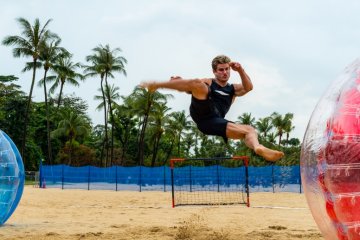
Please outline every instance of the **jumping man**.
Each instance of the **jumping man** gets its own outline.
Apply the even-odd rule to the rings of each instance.
[[[226,120],[225,116],[236,97],[242,96],[252,90],[253,86],[251,80],[242,67],[240,63],[231,61],[229,57],[221,55],[214,58],[212,62],[212,67],[215,78],[191,79],[186,80],[179,77],[171,77],[170,81],[162,82],[143,82],[140,86],[146,88],[150,91],[155,91],[162,88],[177,90],[181,92],[186,92],[192,95],[190,110],[190,114],[192,118],[197,125],[198,129],[205,134],[220,136],[226,139],[242,139],[248,147],[254,150],[256,154],[261,156],[268,161],[276,161],[284,156],[283,152],[278,151],[267,148],[259,143],[256,131],[252,126],[248,125],[239,124]],[[235,84],[228,84],[231,69],[239,73],[241,79],[241,83]]]

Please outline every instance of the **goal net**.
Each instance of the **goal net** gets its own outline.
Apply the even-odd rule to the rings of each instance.
[[[233,157],[211,158],[178,158],[170,160],[172,192],[172,206],[187,205],[218,205],[241,204],[246,204],[249,208],[250,204],[249,199],[248,174],[248,166],[249,158],[246,156],[235,156]]]

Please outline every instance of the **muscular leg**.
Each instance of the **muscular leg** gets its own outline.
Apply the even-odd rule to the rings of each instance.
[[[261,156],[267,160],[270,161],[275,161],[283,157],[285,153],[267,148],[259,143],[257,134],[254,128],[248,125],[244,125],[232,123],[233,122],[228,122],[227,125],[226,130],[226,134],[228,138],[233,139],[242,139],[246,145],[247,146],[255,151],[255,153]]]
[[[173,78],[169,81],[161,82],[144,82],[139,85],[146,88],[150,91],[155,91],[158,89],[164,88],[168,89],[177,90],[177,91],[191,93],[195,98],[200,99],[206,99],[208,94],[208,86],[204,83],[206,82],[210,83],[212,79],[196,79],[186,80],[179,78]]]

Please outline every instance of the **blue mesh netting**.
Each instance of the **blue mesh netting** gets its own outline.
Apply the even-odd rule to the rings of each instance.
[[[40,185],[44,184],[48,187],[57,187],[65,189],[85,189],[90,190],[95,189],[118,190],[124,190],[147,191],[151,190],[164,191],[171,191],[171,171],[169,167],[124,167],[116,166],[105,168],[101,168],[92,166],[76,167],[72,167],[65,165],[52,165],[54,166],[42,165],[40,173]],[[289,166],[285,167],[272,165],[264,167],[249,167],[249,186],[250,192],[301,192],[301,183],[299,166]],[[197,167],[191,166],[175,168],[175,185],[179,186],[191,183],[194,186],[204,186],[212,184],[217,184],[222,188],[228,188],[234,185],[244,185],[245,180],[243,167],[235,168],[228,168],[220,166]],[[177,180],[176,174],[191,176],[187,179]],[[192,173],[197,173],[190,175],[190,168]]]
[[[189,166],[176,168],[174,172],[175,185],[177,186],[194,187],[209,188],[214,185],[218,186],[222,188],[229,188],[233,185],[245,185],[245,175],[243,167],[233,168],[229,168],[221,166],[214,165],[214,166],[201,167]]]
[[[300,171],[299,166],[277,166],[273,166],[259,167],[249,167],[249,187],[251,192],[301,192],[301,184]]]

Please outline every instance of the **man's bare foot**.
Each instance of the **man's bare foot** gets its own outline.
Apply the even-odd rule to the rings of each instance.
[[[260,145],[254,149],[255,153],[261,156],[268,161],[270,161],[274,162],[278,160],[284,156],[284,153],[280,151],[274,150],[267,148],[262,145]]]
[[[155,92],[157,90],[156,83],[154,82],[143,82],[139,84],[140,87],[148,89],[149,92]]]

